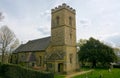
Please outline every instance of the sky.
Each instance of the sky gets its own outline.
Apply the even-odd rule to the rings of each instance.
[[[24,43],[30,40],[36,39],[44,37],[50,36],[51,32],[51,9],[59,5],[62,5],[62,3],[65,3],[70,6],[76,9],[76,23],[77,37],[77,41],[80,39],[88,39],[91,37],[93,37],[102,41],[113,46],[115,46],[120,47],[120,0],[0,0],[0,12],[3,12],[4,18],[0,23],[0,27],[4,25],[6,25],[14,32],[21,43]]]

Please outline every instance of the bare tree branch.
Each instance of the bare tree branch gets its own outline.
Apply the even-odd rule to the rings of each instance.
[[[4,54],[9,52],[10,54],[11,50],[15,49],[15,46],[16,48],[19,44],[19,41],[16,37],[14,33],[6,26],[4,26],[0,28],[0,46],[2,53],[2,61],[4,64]]]

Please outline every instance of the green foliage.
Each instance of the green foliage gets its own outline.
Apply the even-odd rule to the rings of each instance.
[[[16,65],[3,64],[3,66],[2,64],[0,68],[1,70],[0,71],[5,78],[54,78],[54,75],[52,73],[42,72],[37,71],[30,69],[24,68],[20,66]]]
[[[110,63],[115,61],[117,57],[116,56],[112,48],[100,42],[100,41],[93,38],[89,38],[91,39],[87,40],[87,42],[81,46],[79,52],[78,51],[79,61],[85,62],[89,62],[92,63],[92,67],[96,67],[97,62],[98,63],[101,63],[103,67],[104,66],[108,66]]]
[[[111,71],[110,73],[108,69],[95,69],[94,71],[86,74],[80,75],[73,77],[74,78],[119,78],[120,76],[120,69],[111,69]]]
[[[81,47],[81,46],[87,42],[87,40],[85,39],[80,39],[78,43],[77,42],[77,46]]]

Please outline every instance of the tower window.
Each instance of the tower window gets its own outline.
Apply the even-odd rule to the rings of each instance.
[[[41,67],[42,63],[42,56],[39,56],[39,64]]]
[[[72,26],[72,17],[70,15],[69,20],[69,25]]]
[[[58,16],[57,15],[56,20],[57,25],[59,25],[59,21],[60,17]]]
[[[69,57],[71,65],[72,63],[73,54],[70,54]]]
[[[70,39],[72,39],[72,29],[70,29]]]

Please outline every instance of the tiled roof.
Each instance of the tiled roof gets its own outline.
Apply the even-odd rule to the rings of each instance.
[[[29,41],[25,44],[20,45],[15,51],[14,53],[19,52],[26,52],[39,51],[45,50],[48,46],[50,42],[51,37],[47,37],[39,39]]]

